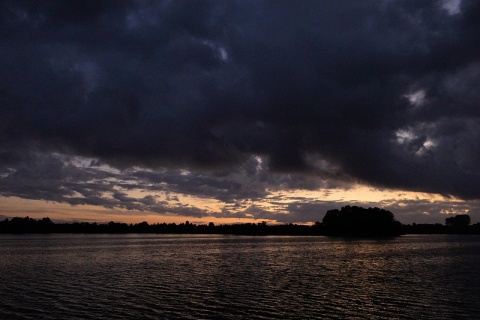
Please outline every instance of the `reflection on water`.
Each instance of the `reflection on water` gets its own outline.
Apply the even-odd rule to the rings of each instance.
[[[39,319],[131,318],[174,319],[279,319],[296,318],[343,319],[347,318],[368,319],[464,319],[479,318],[480,304],[477,298],[480,293],[480,237],[446,235],[408,236],[387,240],[351,240],[322,237],[257,237],[213,235],[2,235],[0,253],[0,319]]]

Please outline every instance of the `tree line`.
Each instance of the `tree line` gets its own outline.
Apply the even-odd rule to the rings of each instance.
[[[216,225],[212,222],[208,224],[195,224],[188,221],[179,224],[173,223],[160,223],[150,224],[146,222],[131,224],[114,222],[104,223],[73,222],[69,223],[54,223],[47,217],[36,220],[27,216],[23,218],[17,217],[0,221],[0,233],[20,234],[27,233],[108,233],[116,234],[127,233],[187,234],[222,234],[245,235],[316,235],[339,236],[395,236],[406,234],[480,234],[480,223],[470,225],[470,217],[466,215],[459,215],[447,218],[444,224],[417,224],[405,225],[395,220],[393,213],[387,210],[378,208],[365,208],[354,206],[346,206],[339,209],[328,210],[322,221],[318,221],[312,225],[284,224],[277,224],[269,225],[265,222],[255,223],[226,224]]]

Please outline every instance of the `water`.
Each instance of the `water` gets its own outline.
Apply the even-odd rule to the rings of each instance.
[[[263,237],[204,235],[0,235],[0,319],[233,319],[480,319],[480,236],[431,235],[410,235],[388,240],[352,240],[322,237]]]

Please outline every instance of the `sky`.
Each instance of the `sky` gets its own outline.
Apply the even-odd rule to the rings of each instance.
[[[458,214],[470,214],[473,224],[480,221],[480,0],[439,0],[207,1],[95,1],[50,1],[4,0],[0,2],[0,217],[49,217],[55,221],[215,223],[260,222],[309,224],[322,219],[326,211],[348,205],[386,208],[402,223],[444,223],[447,217]]]

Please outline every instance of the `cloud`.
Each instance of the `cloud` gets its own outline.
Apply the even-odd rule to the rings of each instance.
[[[0,175],[0,196],[15,197],[33,200],[42,200],[52,203],[65,203],[74,206],[97,206],[109,209],[118,209],[158,215],[161,221],[161,216],[172,215],[200,218],[212,217],[222,218],[254,219],[284,223],[306,223],[321,220],[326,211],[346,205],[387,208],[396,214],[397,219],[404,223],[442,222],[447,214],[469,213],[475,220],[478,215],[478,201],[463,201],[453,198],[428,199],[424,197],[415,200],[404,194],[384,196],[379,200],[366,200],[358,195],[356,201],[343,193],[353,186],[341,181],[324,180],[316,176],[289,175],[269,172],[259,157],[252,157],[243,167],[220,174],[199,171],[191,172],[183,169],[155,170],[144,167],[133,167],[122,171],[88,158],[34,150],[26,150],[22,153],[7,155],[3,154]],[[308,194],[309,189],[316,197]]]
[[[124,190],[134,189],[137,182],[145,188],[212,198],[234,204],[243,199],[261,199],[275,189],[301,188],[312,189],[329,184],[359,182],[381,187],[438,193],[469,199],[480,199],[479,193],[480,93],[476,90],[480,76],[480,48],[476,43],[480,29],[480,6],[478,1],[399,1],[360,2],[312,1],[288,2],[252,1],[157,1],[101,1],[64,2],[2,1],[0,21],[0,98],[0,146],[2,194],[35,199],[55,200],[158,211],[166,210],[163,203],[154,203],[154,198],[130,199],[128,194],[114,189],[108,179],[131,177],[131,185],[122,180]],[[95,168],[66,165],[56,155],[85,157],[121,170],[116,173]],[[192,215],[207,214],[189,209]],[[33,147],[43,151],[28,153]]]

